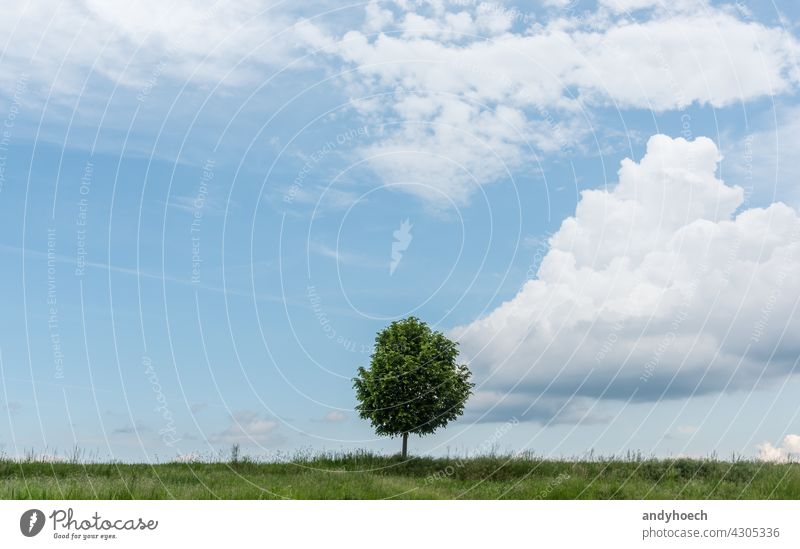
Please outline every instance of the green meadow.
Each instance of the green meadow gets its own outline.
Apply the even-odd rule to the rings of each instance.
[[[168,462],[153,464],[74,462],[45,462],[33,460],[0,460],[0,498],[5,499],[707,499],[800,499],[800,463],[777,464],[746,460],[646,459],[638,457],[565,460],[540,459],[533,455],[448,458],[383,456],[357,452],[296,457],[268,462],[245,458],[223,461]]]

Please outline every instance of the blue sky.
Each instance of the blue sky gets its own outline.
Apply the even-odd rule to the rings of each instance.
[[[800,449],[797,411],[800,247],[798,173],[798,8],[791,2],[660,2],[655,0],[331,3],[148,1],[122,7],[91,0],[80,2],[12,2],[2,23],[4,42],[0,63],[0,246],[2,294],[0,448],[9,455],[62,453],[76,445],[103,458],[142,460],[225,452],[233,442],[260,456],[306,449],[366,448],[394,452],[398,442],[377,437],[353,412],[352,375],[368,362],[374,334],[391,320],[414,314],[459,340],[479,386],[463,418],[445,430],[411,444],[416,452],[442,454],[487,448],[559,455],[637,451],[659,455],[741,454],[779,460]]]

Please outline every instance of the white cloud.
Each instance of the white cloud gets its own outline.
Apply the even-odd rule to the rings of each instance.
[[[396,106],[407,118],[399,125],[384,132],[375,143],[361,148],[361,153],[384,183],[398,185],[407,192],[446,206],[450,201],[461,205],[482,185],[500,178],[511,179],[513,169],[520,165],[526,141],[535,139],[523,112],[505,107],[499,107],[492,112],[452,97],[417,96],[407,100],[401,98]],[[422,109],[430,108],[430,118],[422,113],[413,113],[414,108]]]
[[[264,80],[258,67],[291,59],[292,44],[300,33],[285,14],[277,13],[261,0],[142,0],[127,3],[90,0],[79,2],[11,0],[3,3],[4,16],[0,21],[0,33],[8,38],[0,72],[0,83],[6,90],[11,89],[22,74],[29,74],[31,86],[60,95],[75,95],[90,72],[108,78],[111,82],[140,89],[146,94],[163,79],[181,82],[194,73],[193,79],[201,84],[221,82],[228,85],[238,85],[247,80]]]
[[[54,99],[75,97],[90,72],[145,96],[169,84],[180,85],[191,77],[190,87],[222,83],[226,90],[264,81],[268,68],[296,61],[311,49],[323,52],[292,67],[323,67],[327,73],[357,66],[358,71],[340,74],[357,113],[385,129],[371,144],[360,147],[360,154],[386,183],[413,183],[403,188],[430,201],[463,203],[483,184],[510,178],[510,172],[535,161],[535,155],[563,152],[593,131],[590,110],[597,106],[667,110],[698,103],[722,106],[789,91],[800,79],[794,61],[799,50],[796,38],[779,29],[736,16],[734,10],[700,4],[643,11],[639,21],[615,12],[658,4],[649,0],[609,0],[595,13],[576,13],[572,9],[551,10],[537,18],[495,2],[367,3],[359,31],[352,23],[334,18],[299,19],[294,8],[258,0],[146,0],[124,4],[92,0],[75,2],[14,0],[5,4],[0,29],[10,39],[0,69],[0,85],[10,95],[24,76],[29,88],[25,100],[54,92]],[[91,95],[103,90],[89,90],[80,105],[92,104]],[[569,9],[573,2],[554,2]]]
[[[785,463],[791,460],[796,460],[800,452],[800,435],[788,434],[784,439],[781,445],[777,447],[768,442],[764,442],[758,445],[758,460],[769,462]]]
[[[376,143],[362,149],[362,154],[385,181],[426,182],[431,188],[408,186],[407,190],[435,200],[444,197],[462,203],[481,185],[508,177],[508,171],[533,158],[531,152],[549,154],[566,148],[592,131],[585,109],[600,106],[666,111],[698,103],[720,107],[793,90],[799,79],[793,60],[798,50],[798,40],[780,29],[737,17],[732,10],[694,4],[676,11],[661,9],[645,12],[645,19],[636,20],[601,10],[593,16],[579,17],[557,10],[550,21],[528,21],[512,10],[489,10],[486,5],[429,9],[404,13],[400,33],[371,35],[355,30],[347,31],[329,53],[359,70],[345,77],[354,108],[377,123],[387,122]],[[613,4],[620,10],[645,8],[657,2],[630,0]]]
[[[616,12],[631,12],[642,9],[659,8],[670,10],[686,9],[688,7],[692,6],[696,8],[707,3],[702,0],[673,0],[669,1],[663,0],[600,0],[599,4]]]
[[[363,268],[386,268],[386,261],[378,261],[374,258],[358,253],[348,251],[339,246],[331,247],[324,243],[317,241],[313,241],[310,246],[309,251],[333,260],[340,265],[357,265]]]
[[[276,432],[279,427],[279,422],[273,419],[263,417],[256,412],[247,410],[234,413],[231,418],[230,425],[223,430],[208,437],[211,443],[232,444],[236,443],[243,444],[273,445],[282,442],[283,437]]]
[[[512,408],[516,416],[543,419],[560,418],[598,400],[654,400],[741,389],[751,390],[761,380],[768,381],[788,375],[800,351],[800,342],[788,334],[800,333],[800,315],[793,310],[800,291],[800,219],[795,211],[782,203],[737,212],[743,200],[742,188],[728,186],[714,176],[719,153],[713,142],[703,137],[691,142],[659,135],[651,138],[642,161],[623,160],[618,183],[614,188],[583,191],[574,216],[566,219],[552,237],[535,279],[527,281],[518,294],[483,318],[453,331],[480,384],[473,410]]]
[[[340,411],[336,410],[332,410],[327,412],[323,418],[323,421],[332,423],[345,421],[347,419],[347,415]]]
[[[797,48],[797,41],[776,28],[769,28],[754,22],[745,22],[726,12],[710,11],[664,17],[640,23],[623,23],[601,32],[575,35],[575,46],[586,56],[584,62],[565,76],[582,90],[607,96],[620,106],[663,110],[685,107],[694,102],[720,107],[741,101],[788,91],[798,82],[791,53]]]
[[[367,5],[365,9],[365,19],[364,30],[367,32],[376,32],[382,30],[394,22],[394,15],[392,11],[381,7],[379,3],[375,0],[371,0]]]
[[[357,202],[365,202],[369,199],[364,197],[360,194],[350,190],[335,187],[331,185],[326,186],[320,185],[309,185],[304,187],[296,186],[292,186],[276,188],[274,193],[277,198],[285,203],[298,203],[305,206],[312,205],[321,211],[329,209],[334,210],[338,210],[347,209]],[[290,202],[285,199],[288,197],[292,198]]]

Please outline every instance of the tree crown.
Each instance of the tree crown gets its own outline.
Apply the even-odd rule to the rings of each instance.
[[[356,408],[362,418],[370,421],[378,434],[393,436],[409,433],[422,435],[434,432],[462,414],[474,384],[469,381],[471,374],[467,367],[456,362],[458,355],[457,343],[450,340],[440,332],[433,331],[426,323],[413,316],[393,323],[377,334],[369,369],[360,367],[353,384],[360,404]]]

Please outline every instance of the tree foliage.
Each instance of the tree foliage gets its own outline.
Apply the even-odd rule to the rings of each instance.
[[[361,417],[370,421],[377,434],[392,436],[404,435],[404,440],[409,433],[424,435],[434,432],[462,414],[474,384],[469,381],[471,374],[467,366],[457,364],[458,345],[439,332],[435,332],[424,322],[414,316],[393,323],[377,334],[369,369],[360,367],[353,384],[360,404],[355,408]]]

